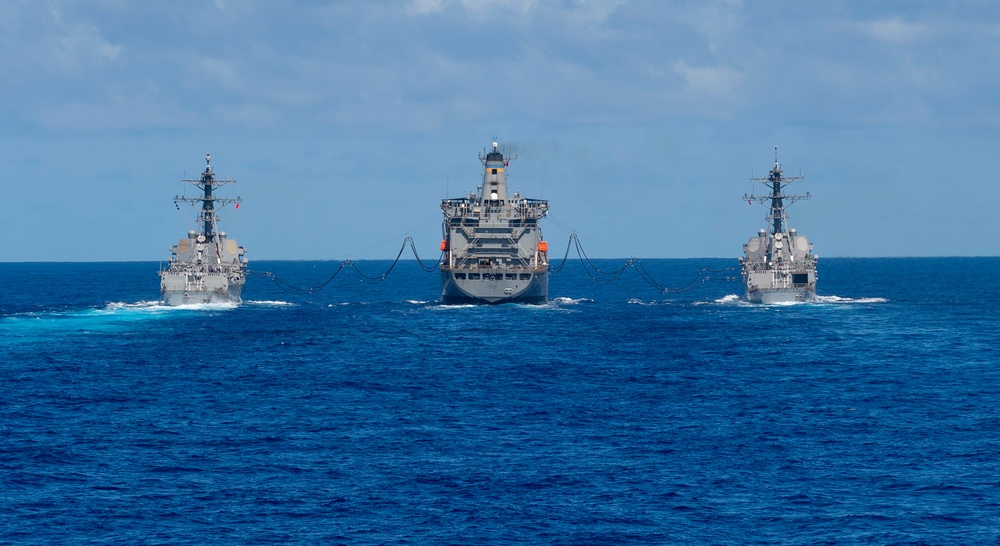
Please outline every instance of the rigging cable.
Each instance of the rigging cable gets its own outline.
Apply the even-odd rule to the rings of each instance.
[[[413,238],[408,235],[403,241],[402,245],[393,262],[385,272],[376,276],[370,276],[360,270],[355,262],[349,259],[342,261],[336,271],[327,279],[318,285],[307,288],[302,288],[291,284],[269,271],[261,273],[254,272],[248,269],[246,271],[248,275],[259,277],[266,277],[271,278],[279,288],[288,293],[304,295],[314,294],[327,286],[344,268],[349,268],[359,275],[363,281],[369,284],[376,284],[382,282],[392,271],[397,264],[408,244],[421,270],[431,273],[439,268],[440,260],[434,266],[428,266],[420,259]]]
[[[573,232],[569,237],[564,255],[558,266],[548,268],[551,274],[559,273],[568,261],[570,250],[574,248],[585,272],[594,281],[601,284],[611,283],[619,279],[629,267],[635,269],[640,278],[656,290],[665,293],[682,292],[696,288],[710,281],[734,281],[735,277],[714,277],[710,274],[728,272],[738,269],[733,267],[718,269],[702,268],[691,281],[680,287],[668,287],[661,284],[647,271],[642,261],[635,257],[627,259],[621,267],[612,271],[606,271],[599,268],[586,252],[577,234]],[[368,275],[358,267],[357,263],[349,259],[342,261],[332,275],[323,282],[315,286],[307,288],[298,287],[282,279],[270,271],[259,273],[247,269],[246,273],[251,276],[271,278],[279,288],[288,293],[304,295],[313,294],[323,289],[346,268],[351,268],[366,284],[378,284],[385,280],[398,264],[405,250],[409,247],[419,267],[426,272],[432,272],[439,269],[443,256],[434,265],[429,266],[420,258],[413,238],[407,235],[403,241],[398,253],[386,271],[378,275]]]
[[[582,246],[576,233],[575,232],[570,234],[567,244],[566,252],[559,266],[554,268],[550,268],[550,273],[558,273],[565,265],[568,259],[568,255],[571,248],[575,248],[577,255],[580,260],[585,272],[596,282],[601,283],[609,283],[618,279],[631,264],[632,259],[627,260],[623,266],[617,270],[613,271],[603,271],[599,268],[593,262],[587,255]],[[602,275],[605,277],[599,277],[596,275]]]
[[[629,259],[618,270],[611,272],[606,272],[599,269],[593,262],[586,253],[581,244],[578,237],[575,237],[574,243],[584,269],[593,281],[604,284],[612,282],[618,279],[632,264],[633,259]],[[610,278],[599,278],[588,270],[588,265],[598,274],[612,277]]]
[[[376,284],[381,282],[387,278],[397,264],[408,244],[418,264],[424,272],[432,272],[438,269],[440,262],[430,267],[426,266],[420,259],[416,249],[415,244],[412,238],[407,236],[404,240],[396,257],[392,263],[386,271],[380,275],[376,276],[370,276],[361,271],[353,261],[349,260],[344,261],[367,283],[372,284]]]
[[[585,272],[596,282],[604,284],[617,280],[630,267],[634,268],[642,280],[658,291],[665,293],[673,293],[687,291],[698,287],[710,281],[734,281],[735,277],[714,277],[709,274],[733,271],[737,269],[732,267],[719,269],[702,268],[691,281],[680,287],[668,287],[661,284],[646,270],[642,261],[634,257],[627,260],[619,269],[612,271],[604,271],[597,267],[593,260],[589,258],[575,232],[569,236],[566,252],[560,264],[556,267],[549,268],[551,273],[557,273],[566,265],[570,248],[575,248]]]
[[[642,262],[636,259],[633,265],[640,276],[645,282],[655,289],[665,293],[670,293],[681,292],[693,289],[702,285],[710,281],[733,281],[734,277],[725,277],[719,278],[706,275],[706,273],[718,273],[736,270],[736,268],[710,269],[706,268],[701,269],[693,279],[688,283],[680,287],[673,288],[660,285],[646,270]]]
[[[339,264],[338,268],[328,279],[318,285],[308,288],[301,288],[288,283],[270,271],[259,273],[247,269],[246,272],[250,276],[270,278],[281,290],[292,294],[307,295],[315,293],[323,289],[342,271],[349,261],[345,260]]]

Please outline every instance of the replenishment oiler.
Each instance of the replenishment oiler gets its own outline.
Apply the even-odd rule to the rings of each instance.
[[[757,202],[768,207],[767,219],[770,229],[762,229],[743,246],[744,256],[740,257],[746,299],[751,302],[764,304],[808,302],[815,298],[817,275],[816,265],[818,257],[812,253],[813,245],[794,229],[787,229],[788,222],[786,207],[799,200],[810,199],[811,195],[788,195],[783,193],[784,187],[793,182],[803,180],[803,175],[785,177],[777,158],[776,145],[774,165],[767,178],[750,178],[755,182],[761,182],[769,191],[764,195],[745,195],[744,199]]]
[[[198,180],[182,180],[200,189],[202,194],[198,197],[174,196],[175,205],[182,202],[201,206],[198,218],[199,229],[189,231],[186,238],[180,239],[178,244],[170,249],[171,255],[168,268],[160,271],[161,281],[161,295],[163,303],[170,306],[209,303],[240,303],[247,262],[243,256],[246,251],[235,240],[227,238],[226,233],[217,230],[217,209],[233,202],[238,209],[241,198],[219,198],[214,195],[215,188],[237,182],[233,179],[216,179],[210,162],[211,156],[206,154],[206,169]]]
[[[511,159],[498,150],[498,142],[493,142],[491,151],[485,151],[479,156],[484,168],[482,185],[467,197],[442,200],[443,222],[442,260],[440,267],[442,290],[441,301],[446,304],[489,304],[512,303],[545,304],[548,298],[548,244],[543,240],[538,221],[547,215],[548,201],[526,198],[516,192],[508,196],[506,170]]]

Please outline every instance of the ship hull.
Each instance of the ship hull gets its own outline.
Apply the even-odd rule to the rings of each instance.
[[[197,279],[184,274],[172,274],[168,272],[162,275],[161,288],[161,299],[164,305],[171,306],[198,304],[212,304],[241,303],[242,283],[232,282],[223,275],[210,275]]]
[[[815,297],[815,291],[810,289],[805,289],[797,288],[793,289],[779,288],[781,289],[761,290],[754,290],[747,293],[747,301],[754,303],[759,303],[767,305],[789,303],[800,303],[813,301]]]
[[[814,300],[817,277],[815,269],[811,268],[799,269],[771,268],[758,268],[750,270],[747,265],[744,270],[744,284],[746,295],[746,300],[752,303],[761,303],[767,305],[774,304],[797,303],[810,302]]]
[[[443,304],[501,304],[505,303],[544,304],[548,302],[548,271],[544,270],[527,273],[523,272],[515,273],[479,269],[462,271],[441,270],[442,291],[441,300]]]

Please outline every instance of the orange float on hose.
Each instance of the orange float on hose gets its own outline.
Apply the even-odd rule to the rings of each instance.
[[[548,245],[546,241],[540,241],[538,245],[538,250],[542,252],[547,252],[548,250]]]
[[[440,250],[443,251],[447,251],[449,247],[448,243],[446,240],[442,240],[440,244]]]

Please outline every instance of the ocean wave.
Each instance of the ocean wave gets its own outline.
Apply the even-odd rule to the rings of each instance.
[[[847,304],[860,303],[884,303],[888,302],[888,299],[880,297],[847,298],[834,295],[829,296],[816,296],[814,302],[819,303]]]
[[[557,297],[550,300],[550,304],[557,305],[576,305],[582,303],[594,302],[594,300],[586,298],[581,298],[575,299],[567,297]]]
[[[270,306],[295,306],[295,304],[293,303],[277,300],[249,300],[244,303],[255,305]]]
[[[105,305],[104,310],[109,311],[129,310],[138,309],[154,309],[162,307],[168,307],[163,305],[161,301],[157,300],[148,301],[142,300],[134,303],[122,302],[111,302]]]
[[[174,306],[158,305],[149,309],[164,310],[194,310],[198,311],[203,310],[227,310],[236,309],[241,304],[234,302],[227,302],[223,303],[207,303],[185,304]]]
[[[60,314],[67,315],[111,314],[132,313],[156,313],[180,310],[220,310],[236,308],[239,304],[233,302],[188,304],[173,306],[168,306],[159,301],[142,301],[136,302],[108,302],[103,309],[87,309]]]
[[[424,305],[428,303],[429,303],[429,301],[421,300],[405,300],[407,304],[418,305]]]
[[[10,315],[0,319],[0,325],[5,331],[22,340],[30,339],[34,336],[87,334],[95,332],[128,330],[147,321],[164,319],[176,313],[227,310],[236,308],[238,304],[232,303],[167,306],[158,301],[139,301],[137,302],[109,302],[102,307],[34,312]]]
[[[637,298],[631,298],[625,301],[627,304],[636,305],[641,305],[648,306],[668,304],[671,302],[667,301],[647,301]]]
[[[748,305],[748,303],[742,300],[740,296],[734,294],[730,294],[718,299],[707,301],[696,301],[691,304],[696,306],[701,305]]]
[[[815,296],[813,300],[808,302],[779,302],[768,304],[746,302],[739,295],[731,294],[718,299],[711,301],[694,302],[694,305],[716,304],[719,305],[733,305],[763,307],[781,307],[803,305],[830,304],[854,304],[877,303],[884,303],[888,301],[886,298],[876,297],[847,298],[834,295],[828,296]]]

